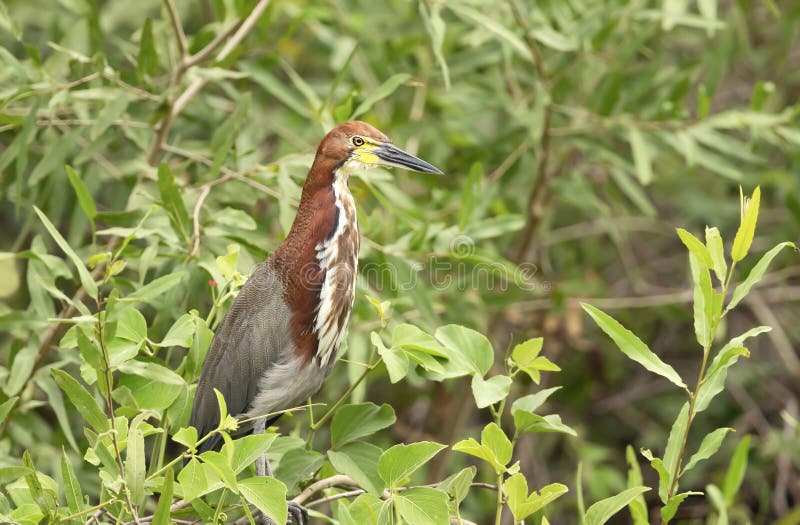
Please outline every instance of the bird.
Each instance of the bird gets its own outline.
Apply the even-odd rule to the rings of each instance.
[[[264,417],[300,405],[319,390],[332,369],[346,329],[355,298],[360,238],[355,203],[349,188],[349,177],[354,172],[377,166],[396,167],[423,173],[442,175],[442,171],[431,164],[400,149],[382,132],[362,121],[347,121],[333,128],[322,138],[304,184],[295,219],[285,239],[266,260],[255,267],[216,330],[203,364],[189,421],[201,439],[218,427],[220,417],[215,388],[224,397],[229,414],[240,420],[256,420],[239,426],[237,433],[263,434],[279,416]],[[307,510],[289,501],[289,522],[307,523]],[[199,445],[198,454],[221,446],[221,435],[215,432]],[[255,461],[256,476],[274,475],[264,454]]]

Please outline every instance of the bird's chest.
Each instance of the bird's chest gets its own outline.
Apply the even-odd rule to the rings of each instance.
[[[319,301],[313,327],[319,341],[316,356],[319,366],[325,366],[332,362],[340,345],[352,308],[355,296],[359,245],[359,236],[355,206],[345,181],[338,181],[332,186],[336,211],[334,225],[328,237],[316,245],[316,262],[322,275],[322,282],[319,293]]]

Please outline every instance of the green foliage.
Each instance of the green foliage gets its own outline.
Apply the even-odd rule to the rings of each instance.
[[[776,75],[793,65],[800,13],[793,2],[644,1],[498,2],[292,2],[264,0],[53,2],[11,0],[0,4],[0,186],[4,229],[0,233],[0,521],[17,523],[254,522],[261,512],[281,524],[288,514],[287,498],[311,506],[314,516],[343,524],[561,522],[610,522],[627,506],[636,525],[653,519],[689,521],[686,498],[707,522],[760,523],[798,514],[759,488],[787,464],[796,478],[798,433],[762,427],[751,439],[747,421],[796,421],[789,396],[800,370],[796,357],[796,262],[785,255],[800,225],[796,75]],[[321,393],[266,435],[233,437],[240,424],[219,400],[221,450],[197,454],[201,439],[188,423],[195,386],[214,331],[251,269],[273,251],[290,227],[317,142],[336,123],[353,117],[367,120],[448,173],[440,178],[376,170],[352,176],[363,239],[357,297],[342,358]],[[266,452],[276,477],[254,478],[253,462]],[[590,317],[622,352],[603,351],[606,340],[583,324]],[[643,475],[633,446],[634,442],[654,470]],[[774,353],[753,337],[771,330]],[[736,399],[721,394],[735,379]],[[730,199],[741,183],[739,206]]]
[[[718,351],[709,365],[708,361],[717,330],[722,320],[751,288],[747,286],[738,298],[735,292],[726,307],[723,303],[733,279],[735,266],[747,253],[753,240],[761,190],[757,187],[749,201],[742,199],[743,207],[740,224],[731,254],[732,260],[728,274],[720,278],[720,290],[718,294],[712,289],[709,272],[713,268],[728,268],[723,256],[719,261],[721,238],[718,231],[708,237],[708,245],[704,245],[690,233],[680,228],[676,231],[688,250],[694,285],[694,308],[697,339],[703,350],[699,375],[693,391],[682,383],[672,367],[662,362],[643,342],[608,315],[584,303],[584,308],[611,338],[623,353],[646,368],[668,378],[674,373],[677,380],[671,381],[686,390],[689,400],[684,403],[672,426],[662,458],[657,457],[649,450],[643,448],[642,453],[657,473],[659,481],[659,497],[664,505],[660,510],[662,523],[668,523],[676,514],[681,503],[690,495],[704,495],[700,492],[678,493],[679,480],[700,462],[708,459],[718,452],[726,435],[735,429],[719,428],[705,435],[696,453],[683,465],[684,457],[691,427],[698,413],[706,409],[713,398],[723,390],[728,369],[742,356],[749,357],[749,350],[742,345],[747,338],[767,330],[767,327],[757,327],[731,341]],[[709,484],[711,504],[721,513],[726,511],[726,501],[718,487]],[[781,243],[761,259],[755,269],[761,276],[776,253],[790,243]],[[741,475],[741,466],[736,466],[732,478]],[[735,463],[742,465],[741,451]],[[633,508],[632,513],[636,514],[641,511]],[[715,258],[710,255],[714,250]]]

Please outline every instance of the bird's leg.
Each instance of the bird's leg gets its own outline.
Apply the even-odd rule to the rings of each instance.
[[[306,509],[299,504],[291,501],[287,501],[289,516],[287,520],[287,525],[292,525],[293,522],[299,525],[308,525],[308,513]],[[256,460],[255,467],[257,476],[264,476],[275,477],[269,463],[266,453],[259,456]],[[253,434],[262,434],[265,432],[266,420],[262,418],[256,421],[253,430]],[[276,525],[271,519],[262,514],[261,525]]]
[[[275,477],[269,463],[266,452],[257,458],[255,465],[257,476],[264,476]],[[264,434],[266,422],[263,418],[256,421],[254,425],[253,432],[254,435]]]

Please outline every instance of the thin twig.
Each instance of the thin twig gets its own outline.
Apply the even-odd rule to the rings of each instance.
[[[218,34],[211,42],[196,53],[187,58],[184,64],[184,69],[188,69],[198,64],[206,59],[216,51],[222,43],[228,39],[234,32],[238,30],[241,25],[242,20],[238,20],[224,31]]]
[[[133,503],[130,491],[126,479],[126,467],[121,455],[121,449],[118,439],[118,431],[116,427],[116,418],[112,396],[113,386],[113,373],[111,369],[109,353],[108,349],[104,341],[103,326],[103,322],[98,316],[95,332],[103,361],[103,368],[102,372],[105,378],[105,401],[111,428],[110,433],[111,440],[120,473],[122,486],[121,489],[124,495],[135,525],[140,525],[137,508]],[[101,296],[97,298],[97,310],[100,311],[102,306],[101,301]]]
[[[187,47],[186,38],[178,13],[172,0],[164,0],[164,3],[167,9],[171,24],[177,40],[180,61],[182,64],[185,60],[187,55]]]
[[[347,486],[358,487],[357,483],[349,477],[344,475],[333,475],[335,476],[328,477],[313,483],[294,498],[291,500],[296,503],[302,504],[313,495],[318,492],[325,489],[338,486]]]
[[[356,497],[367,492],[363,489],[357,489],[326,496],[312,501],[305,505],[305,507],[310,508],[322,505],[329,502],[339,499],[347,498]]]
[[[495,181],[504,175],[516,161],[520,159],[525,152],[531,147],[531,142],[530,138],[527,138],[519,144],[502,162],[502,163],[489,174],[488,179],[490,181]]]
[[[207,184],[215,185],[228,180],[237,180],[273,197],[284,200],[294,206],[299,204],[295,199],[289,198],[274,190],[249,178],[247,173],[239,172],[223,166],[219,170],[226,176]],[[212,159],[191,151],[168,144],[164,144],[162,148],[164,151],[175,154],[202,164],[209,166],[213,164]]]
[[[515,0],[507,0],[517,23],[523,31],[527,45],[531,53],[531,57],[544,93],[538,96],[547,96],[548,100],[544,108],[542,131],[539,146],[539,159],[536,176],[536,180],[529,196],[526,217],[526,222],[512,259],[518,263],[524,259],[532,240],[533,235],[544,214],[542,203],[548,181],[551,175],[549,171],[553,104],[549,97],[550,80],[544,64],[543,58],[536,42],[531,34],[528,22],[521,12]]]
[[[202,186],[201,191],[194,208],[193,213],[193,247],[190,256],[195,257],[199,255],[200,245],[200,220],[199,216],[204,201],[210,192],[211,186],[207,184]]]

